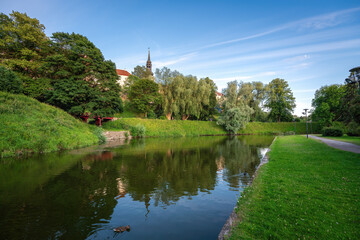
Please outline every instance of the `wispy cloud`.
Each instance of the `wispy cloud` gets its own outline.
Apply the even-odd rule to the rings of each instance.
[[[198,55],[198,53],[196,52],[192,52],[194,53],[191,53],[178,57],[174,59],[175,58],[165,61],[154,61],[153,64],[154,68],[160,68],[166,66],[174,65],[174,64],[188,60]]]
[[[348,9],[330,13],[313,17],[303,19],[285,24],[266,31],[255,34],[234,39],[220,42],[207,45],[199,49],[203,49],[210,48],[219,46],[238,42],[252,39],[261,37],[281,31],[287,29],[309,29],[309,28],[317,30],[335,26],[340,24],[347,20],[350,15],[356,12],[360,12],[360,8],[351,8],[353,9]]]
[[[213,80],[220,82],[225,82],[237,80],[241,80],[239,81],[253,79],[260,77],[268,76],[272,76],[276,75],[276,72],[262,72],[262,73],[251,75],[236,76],[224,78],[218,78]]]

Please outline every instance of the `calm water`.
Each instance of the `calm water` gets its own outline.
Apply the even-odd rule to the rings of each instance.
[[[273,139],[271,136],[243,136],[237,137],[163,138],[132,140],[121,146],[103,146],[62,153],[50,154],[24,159],[4,159],[0,163],[0,239],[216,239],[224,223],[234,207],[242,189],[246,186],[260,161],[262,155]],[[131,225],[131,232],[116,233],[111,229],[124,225]]]

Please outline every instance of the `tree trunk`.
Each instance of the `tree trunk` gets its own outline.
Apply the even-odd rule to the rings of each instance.
[[[182,120],[187,120],[189,118],[190,114],[186,115],[182,115]]]
[[[171,120],[171,112],[170,112],[166,114],[166,118],[169,120]]]
[[[147,118],[147,112],[145,112],[144,117]]]

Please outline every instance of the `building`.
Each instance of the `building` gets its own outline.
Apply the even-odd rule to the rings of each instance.
[[[117,74],[119,78],[118,78],[117,82],[118,82],[120,86],[124,86],[125,83],[128,78],[131,74],[127,71],[126,70],[116,69]]]

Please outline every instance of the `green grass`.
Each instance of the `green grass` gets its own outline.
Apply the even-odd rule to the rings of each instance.
[[[115,121],[104,123],[103,128],[109,130],[126,130],[139,124],[145,126],[146,130],[145,135],[148,136],[164,137],[185,136],[217,135],[223,135],[228,133],[221,127],[217,125],[215,121],[211,122],[207,121],[186,121],[174,120],[170,121],[168,120],[150,119],[128,118],[123,118]],[[244,130],[240,130],[238,134],[279,134],[294,131],[294,123],[289,122],[281,123],[270,123],[250,122]],[[306,128],[305,123],[297,123],[297,134],[302,134],[306,133]],[[319,132],[318,125],[313,123],[313,131]]]
[[[334,140],[347,142],[355,144],[360,145],[360,137],[356,136],[349,136],[345,135],[341,137],[323,137],[326,138]],[[322,137],[324,136],[319,136]]]
[[[95,127],[86,124],[76,119],[62,110],[37,101],[37,100],[21,95],[16,95],[3,92],[0,92],[0,114],[1,118],[0,133],[0,156],[5,157],[30,153],[58,151],[57,150],[77,148],[92,145],[98,143],[101,131]]]
[[[238,202],[238,212],[241,222],[234,229],[230,239],[359,239],[360,233],[360,155],[335,149],[317,141],[300,136],[287,136],[278,138],[271,147],[270,162],[262,167],[252,185],[244,191]]]

